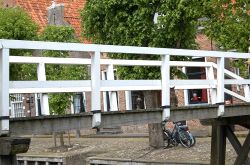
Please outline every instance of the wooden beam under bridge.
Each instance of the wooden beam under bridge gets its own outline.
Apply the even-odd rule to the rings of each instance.
[[[246,115],[244,116],[234,116],[221,118],[213,119],[206,119],[202,121],[202,124],[207,125],[212,125],[212,129],[211,148],[211,155],[210,164],[215,165],[225,165],[226,142],[226,138],[227,138],[233,147],[238,156],[237,157],[234,163],[234,165],[243,165],[241,164],[249,165],[250,163],[250,159],[248,156],[248,154],[250,150],[250,131],[248,134],[243,145],[242,145],[233,131],[232,126],[237,124],[249,129],[250,127],[250,115]]]
[[[58,116],[40,116],[36,117],[14,118],[10,119],[10,131],[11,136],[37,134],[42,134],[62,131],[82,129],[89,129],[93,127],[91,126],[93,113],[83,113],[79,114]],[[102,118],[101,127],[108,127],[128,125],[132,125],[154,123],[161,122],[162,118],[162,109],[155,109],[151,110],[134,110],[122,112],[123,111],[102,112]],[[205,105],[207,106],[180,107],[171,109],[170,121],[175,121],[197,119],[208,119],[217,118],[217,113],[218,105]],[[250,115],[250,103],[246,104],[231,105],[225,106],[225,113],[223,117],[241,116]]]

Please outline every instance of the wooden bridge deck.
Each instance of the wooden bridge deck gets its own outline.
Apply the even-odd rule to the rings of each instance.
[[[87,129],[92,128],[92,121],[93,113],[81,113],[81,114],[54,116],[25,117],[27,118],[14,118],[10,119],[10,128],[12,136],[17,135],[37,134],[50,133],[54,131],[62,131],[78,129]],[[152,123],[156,123],[162,120],[162,109],[153,109],[151,110],[133,110],[122,112],[123,111],[103,112],[102,115],[102,120],[101,127],[111,127],[116,126],[131,125]],[[217,118],[218,105],[205,105],[207,106],[180,107],[171,109],[170,121],[175,121],[197,119],[213,119]],[[250,115],[250,103],[245,103],[247,104],[227,105],[225,107],[225,113],[221,118],[239,116],[245,116]]]

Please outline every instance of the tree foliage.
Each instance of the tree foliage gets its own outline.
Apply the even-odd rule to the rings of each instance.
[[[228,50],[235,49],[241,52],[248,52],[248,48],[250,45],[249,39],[250,35],[250,5],[247,1],[243,0],[231,1],[233,0],[216,1],[218,0],[212,0],[206,3],[207,8],[206,17],[209,19],[205,22],[206,30],[206,34],[214,40],[215,40],[219,47],[223,48],[224,50]]]
[[[37,25],[33,22],[31,18],[25,11],[20,8],[16,7],[17,8],[0,8],[0,38],[3,39],[27,40],[32,40],[37,38]],[[27,76],[24,71],[25,69],[31,65],[23,64],[24,65],[11,64],[10,67],[10,80],[23,80],[31,76]],[[31,55],[31,51],[17,50],[11,50],[11,55],[20,56],[26,55],[27,56]]]
[[[206,3],[207,8],[206,17],[209,19],[205,23],[205,33],[216,42],[219,47],[227,51],[234,50],[241,52],[248,52],[248,48],[250,47],[250,5],[248,1],[242,0],[236,0],[238,1],[230,0],[219,1],[215,0],[211,0]],[[247,66],[244,59],[232,62],[232,66],[240,69],[241,76],[248,77],[248,71]]]
[[[86,66],[61,65],[57,65],[53,64],[54,65],[46,65],[46,76],[47,80],[82,80],[87,78],[87,70]],[[72,27],[66,26],[47,26],[40,36],[40,39],[44,41],[68,42],[77,42],[77,40],[74,35],[74,30]],[[49,100],[50,112],[53,114],[65,114],[67,109],[68,108],[69,108],[71,102],[70,99],[73,94],[71,93],[62,93],[58,94],[50,94],[49,96]],[[42,56],[51,57],[69,57],[69,52],[63,51],[44,51]]]
[[[195,0],[137,0],[133,1],[127,0],[88,0],[85,6],[81,13],[83,36],[95,43],[101,44],[124,45],[150,47],[175,48],[196,48],[195,38],[196,32],[196,26],[197,20],[200,16],[203,4],[203,1]],[[160,77],[159,68],[150,67],[150,69],[147,67],[123,67],[118,69],[119,76],[126,79],[136,78],[140,79],[155,79]],[[159,56],[118,54],[111,54],[110,58],[135,59],[148,59],[150,60],[159,59]],[[186,59],[185,57],[175,57],[174,60],[181,60]],[[156,24],[154,21],[156,12],[159,16]],[[172,74],[178,74],[177,70],[171,70],[176,72]]]

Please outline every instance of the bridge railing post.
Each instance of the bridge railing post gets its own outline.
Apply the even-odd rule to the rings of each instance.
[[[189,104],[188,99],[188,90],[186,89],[183,90],[184,94],[184,105],[187,106]],[[186,67],[182,67],[182,71],[185,75],[187,71]]]
[[[224,57],[218,57],[217,60],[217,95],[216,99],[217,103],[219,106],[217,115],[220,116],[222,116],[224,113],[224,77],[225,61]]]
[[[216,89],[212,88],[209,89],[210,93],[210,98],[211,104],[216,104],[216,97],[217,99],[216,94]],[[207,70],[208,72],[208,80],[214,80],[215,79],[214,76],[215,76],[214,73],[214,69],[211,65],[210,68],[209,66]]]
[[[40,99],[41,111],[42,115],[50,115],[49,109],[48,94],[41,93],[40,95]],[[37,67],[37,73],[38,81],[46,81],[46,79],[45,64],[43,63],[39,63]],[[39,112],[35,113],[38,114],[38,113]],[[38,109],[37,110],[38,112]]]
[[[9,49],[3,48],[1,49],[0,47],[0,136],[3,135],[8,134],[9,132]]]
[[[92,127],[95,128],[100,126],[101,122],[101,107],[100,90],[100,85],[101,81],[100,76],[100,57],[101,53],[98,51],[96,51],[96,52],[92,54],[91,59],[91,110],[93,114],[92,123]]]
[[[250,89],[249,85],[244,85],[244,94],[246,98],[248,101],[249,103],[250,101]]]
[[[109,92],[110,104],[110,111],[118,111],[118,106],[117,102],[118,104],[117,97],[117,93],[115,91],[111,91]],[[113,64],[109,64],[111,65],[108,65],[107,74],[107,80],[114,80],[114,69]]]
[[[162,117],[162,121],[168,120],[170,117],[170,55],[166,55],[162,56],[161,74],[161,79],[162,97],[162,106],[163,110]]]

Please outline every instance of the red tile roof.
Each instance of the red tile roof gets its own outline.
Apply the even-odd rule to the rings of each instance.
[[[33,20],[39,25],[40,29],[39,31],[42,31],[45,26],[46,26],[48,22],[47,15],[47,9],[50,5],[51,7],[52,1],[50,0],[16,0],[16,5],[19,6],[29,13]],[[57,5],[58,4],[64,4],[65,10],[64,15],[65,21],[66,21],[75,29],[77,37],[81,38],[80,37],[81,30],[80,17],[80,11],[84,6],[86,2],[86,0],[56,0]]]
[[[52,1],[50,0],[15,0],[16,4],[22,8],[29,13],[29,14],[35,22],[39,25],[40,29],[39,31],[41,32],[48,22],[47,15],[47,9],[50,5],[51,7]],[[86,0],[56,0],[57,5],[58,4],[64,4],[65,10],[64,15],[65,21],[66,21],[74,28],[76,32],[76,36],[82,40],[83,40],[80,36],[81,32],[80,14],[80,10],[85,6]],[[200,49],[205,50],[212,50],[211,47],[210,41],[206,36],[199,34],[198,34],[196,38],[196,41],[199,45]],[[91,43],[88,41],[84,40],[84,44],[85,43]],[[215,48],[214,44],[213,46],[213,50]]]

